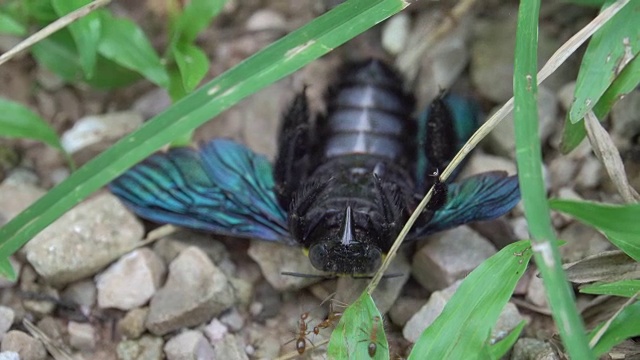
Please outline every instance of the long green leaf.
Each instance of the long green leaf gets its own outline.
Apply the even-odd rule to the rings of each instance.
[[[26,27],[12,17],[8,14],[0,13],[0,34],[7,34],[20,36],[25,35],[27,31]]]
[[[574,302],[574,295],[562,268],[558,244],[551,222],[550,212],[542,174],[542,154],[539,133],[539,125],[537,103],[537,47],[538,21],[540,4],[540,0],[522,0],[519,8],[514,67],[514,115],[516,142],[516,154],[520,186],[525,214],[532,238],[532,246],[534,250],[535,262],[540,270],[554,319],[566,349],[573,359],[592,359],[593,356],[589,348],[583,324]]]
[[[148,122],[136,132],[129,135],[85,165],[0,229],[0,258],[9,256],[35,235],[73,206],[129,168],[178,136],[192,130],[249,95],[286,76],[355,36],[399,11],[409,4],[401,0],[352,0],[340,5],[266,48],[205,85]]]
[[[640,1],[631,1],[615,15],[612,19],[594,34],[585,53],[576,84],[576,88],[574,96],[575,100],[570,111],[570,119],[572,123],[580,121],[588,111],[592,109],[626,64],[640,52]],[[603,10],[612,4],[613,0],[603,6]]]
[[[615,205],[585,201],[581,201],[558,199],[554,199],[549,202],[552,209],[569,214],[585,223],[589,224],[604,231],[621,232],[640,234],[640,204],[622,205]]]
[[[532,254],[529,241],[521,241],[509,245],[485,261],[466,277],[440,315],[421,335],[412,350],[408,359],[476,359],[486,346],[489,335],[506,303],[508,302],[519,279],[524,274]]]
[[[631,280],[622,280],[610,283],[596,283],[585,286],[580,288],[580,292],[588,294],[604,295],[608,295],[626,297],[631,297],[640,291],[640,280],[633,279]]]
[[[519,338],[527,322],[523,320],[519,323],[517,327],[512,330],[508,335],[493,345],[489,346],[489,350],[491,358],[496,359],[500,359],[504,357],[515,344]]]

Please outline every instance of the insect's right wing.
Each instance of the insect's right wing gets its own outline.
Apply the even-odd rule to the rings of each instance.
[[[506,172],[500,171],[494,171],[474,175],[459,182],[448,184],[448,191],[446,203],[436,211],[426,224],[417,224],[409,235],[410,238],[416,239],[461,225],[476,221],[492,220],[510,211],[520,201],[520,194],[517,176],[508,176]]]
[[[110,190],[139,216],[155,222],[172,224],[198,230],[241,237],[258,238],[266,240],[293,243],[287,230],[286,213],[278,204],[275,198],[272,168],[266,159],[243,146],[230,140],[222,139],[215,139],[203,145],[200,150],[189,148],[174,148],[165,153],[159,153],[151,156],[125,173],[110,184]]]

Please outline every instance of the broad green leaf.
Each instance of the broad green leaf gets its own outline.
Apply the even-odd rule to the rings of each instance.
[[[622,310],[620,314],[614,319],[605,333],[600,339],[593,349],[597,357],[605,354],[614,346],[631,337],[638,336],[640,335],[640,312],[640,300]],[[589,337],[592,338],[604,324],[602,324],[591,332]]]
[[[613,243],[636,261],[640,261],[640,220],[640,204],[622,205],[614,205],[591,202],[554,199],[550,201],[551,208],[571,215],[581,221],[595,227],[604,233],[609,239]]]
[[[383,318],[370,295],[364,292],[359,298],[344,311],[339,323],[332,333],[327,352],[328,357],[332,359],[389,359],[389,349],[388,344],[384,330]],[[376,348],[375,353],[371,357],[368,349],[371,345]]]
[[[492,359],[500,359],[504,357],[519,339],[520,335],[526,324],[524,320],[519,323],[517,327],[512,330],[508,335],[493,345],[489,346],[489,349]]]
[[[580,293],[602,295],[608,295],[626,297],[631,297],[636,293],[640,292],[640,280],[634,279],[629,280],[622,280],[610,283],[596,283],[580,287]]]
[[[168,87],[169,83],[169,77],[160,59],[143,32],[137,25],[130,20],[112,17],[107,13],[103,13],[102,26],[102,38],[99,47],[99,52],[107,58],[127,68],[140,73],[150,81],[162,87]]]
[[[227,0],[193,0],[188,2],[180,15],[176,17],[172,27],[172,44],[190,44],[196,39],[197,35],[209,25],[213,19],[223,8]]]
[[[185,88],[183,80],[182,75],[177,67],[171,67],[168,72],[170,79],[170,84],[167,90],[168,90],[169,95],[173,102],[176,102],[181,99],[185,97],[188,93]]]
[[[10,101],[0,97],[0,137],[27,138],[44,142],[57,149],[62,149],[57,135],[47,122],[38,115],[26,107],[18,103]]]
[[[585,6],[599,7],[603,5],[606,1],[607,0],[564,0],[564,2],[567,2]]]
[[[0,34],[19,35],[17,36],[26,35],[27,31],[26,27],[19,22],[8,14],[2,13],[0,11]]]
[[[80,63],[86,77],[91,78],[95,69],[98,46],[100,40],[101,28],[101,18],[98,13],[92,12],[70,24],[68,28],[75,42],[76,48],[80,56]],[[52,0],[52,3],[58,15],[63,16],[91,2],[90,0]]]
[[[63,29],[36,43],[32,48],[32,53],[38,63],[68,82],[74,82],[82,80],[83,76],[79,61],[79,56],[74,46],[72,37],[67,29]]]
[[[15,270],[12,265],[8,257],[2,257],[4,258],[0,258],[0,276],[4,277],[9,280],[14,282],[17,278],[17,276]]]
[[[631,1],[623,8],[608,22],[594,34],[583,57],[576,84],[575,99],[570,112],[570,119],[572,123],[578,122],[585,116],[586,112],[592,109],[617,76],[623,69],[627,62],[637,55],[640,49],[640,1]],[[604,9],[615,1],[608,1]]]
[[[201,125],[251,94],[288,75],[406,7],[407,3],[401,0],[351,0],[338,6],[299,29],[285,36],[187,96],[162,113],[147,122],[137,131],[127,136],[83,166],[0,229],[0,256],[9,256],[44,228],[58,218],[65,212],[132,166],[175,138]]]
[[[486,345],[487,338],[495,324],[501,312],[509,300],[518,281],[525,271],[532,255],[530,241],[519,241],[504,248],[499,252],[485,261],[465,278],[438,318],[424,331],[412,350],[409,359],[476,359]]]
[[[593,110],[597,118],[603,120],[618,100],[635,89],[640,82],[640,56],[637,55],[624,69],[616,78],[594,107]],[[565,127],[563,130],[563,136],[561,146],[561,151],[566,154],[575,149],[586,136],[586,130],[583,122],[571,123],[568,114],[565,121]]]
[[[209,68],[209,60],[204,52],[196,46],[188,44],[181,45],[180,43],[173,48],[173,54],[179,69],[182,79],[183,85],[187,93],[191,92],[202,80],[206,74]]]
[[[120,87],[131,84],[134,81],[140,79],[140,75],[117,64],[107,59],[100,55],[97,58],[95,76],[89,79],[85,79],[81,67],[73,39],[67,29],[62,29],[37,44],[31,49],[36,61],[66,81],[71,83],[85,80],[91,86],[101,89],[110,89]]]
[[[23,0],[24,12],[29,15],[29,17],[34,19],[41,25],[46,25],[58,19],[58,16],[55,11],[51,2],[52,1],[32,0]]]

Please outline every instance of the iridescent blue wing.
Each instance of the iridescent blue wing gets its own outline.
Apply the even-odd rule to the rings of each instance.
[[[517,176],[508,176],[505,172],[496,171],[478,174],[465,179],[457,183],[448,184],[447,201],[444,206],[436,211],[433,217],[428,223],[414,228],[410,237],[415,238],[421,237],[471,222],[495,219],[511,210],[520,201],[520,194]]]
[[[199,151],[191,148],[174,148],[165,153],[159,153],[151,156],[125,173],[110,184],[111,191],[139,216],[155,222],[172,224],[192,229],[241,237],[260,238],[266,240],[292,243],[286,224],[286,213],[277,203],[274,192],[274,183],[271,165],[264,157],[256,154],[242,145],[226,139],[215,139],[203,145]]]
[[[418,127],[417,137],[418,151],[416,165],[416,182],[419,192],[430,187],[428,176],[437,171],[442,171],[479,126],[479,119],[480,111],[478,106],[470,100],[453,94],[447,94],[438,98],[424,111],[420,115],[417,121]],[[456,170],[450,177],[453,181],[459,170]],[[459,165],[458,169],[463,168]]]

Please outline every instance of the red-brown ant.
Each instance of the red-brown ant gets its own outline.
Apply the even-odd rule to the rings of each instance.
[[[298,321],[298,330],[297,337],[284,344],[286,345],[295,340],[295,347],[298,353],[301,355],[305,352],[307,340],[312,346],[316,346],[306,337],[312,332],[308,330],[308,322],[309,312],[305,312],[300,315],[300,319]]]
[[[368,354],[372,359],[377,352],[378,342],[378,337],[377,333],[382,319],[378,316],[374,316],[370,334],[367,334],[367,331],[360,327],[360,330],[370,337],[368,339],[364,339],[358,342],[370,341],[367,347]]]

